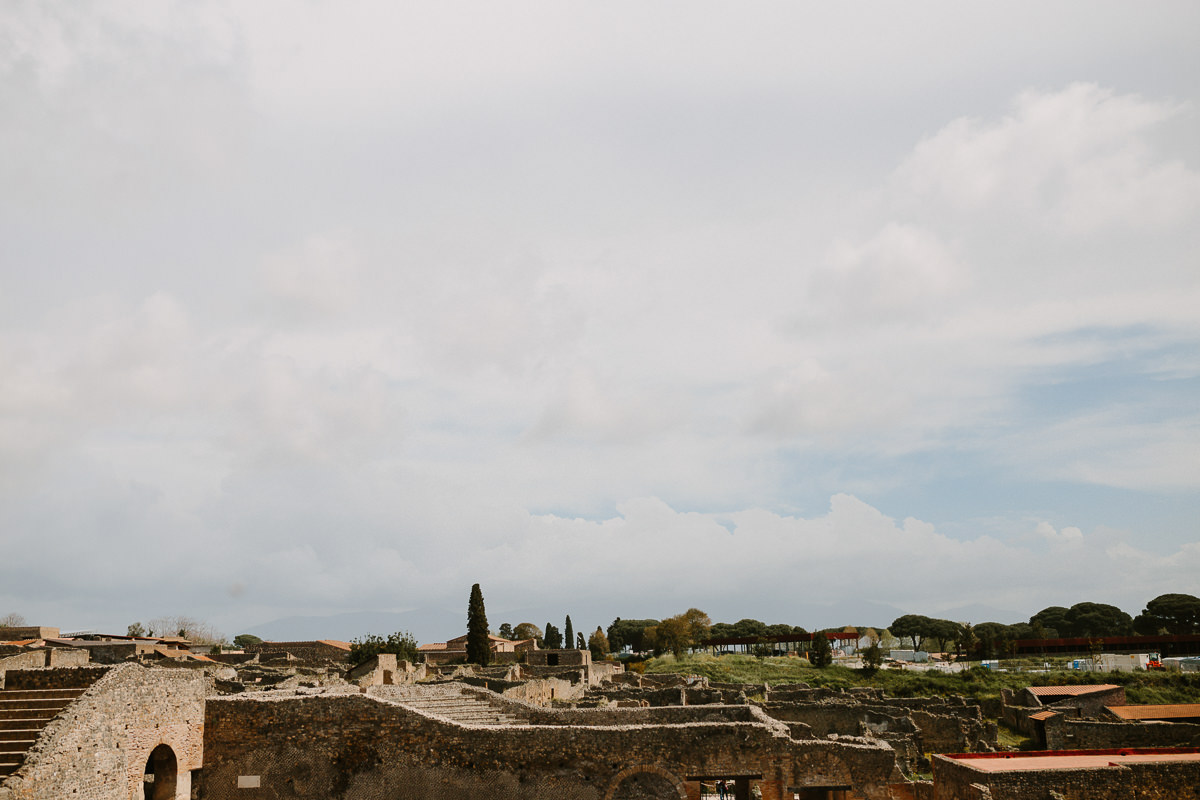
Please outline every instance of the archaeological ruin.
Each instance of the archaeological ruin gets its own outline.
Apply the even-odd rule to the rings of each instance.
[[[1109,796],[1061,793],[1050,760],[1014,776],[997,750],[997,730],[977,705],[963,698],[893,698],[871,689],[833,691],[800,685],[722,684],[699,677],[638,675],[610,662],[593,663],[584,651],[543,651],[536,657],[486,668],[447,664],[411,664],[383,654],[352,668],[337,658],[337,643],[271,643],[252,652],[203,656],[137,651],[118,663],[62,663],[56,647],[35,647],[26,662],[10,653],[0,665],[0,800],[47,800],[66,796],[83,800],[244,800],[308,798],[448,800],[481,796],[503,800],[636,800],[654,798],[698,800],[723,780],[737,800],[933,800]],[[1200,777],[1200,762],[1184,747],[1126,758],[1119,768],[1137,776],[1140,786],[1176,791],[1184,780]],[[1090,764],[1071,768],[1101,770],[1083,784],[1111,786],[1114,767]],[[115,660],[120,651],[94,643],[77,651]],[[1130,797],[1188,796],[1144,792]],[[1103,725],[1139,725],[1110,718]]]

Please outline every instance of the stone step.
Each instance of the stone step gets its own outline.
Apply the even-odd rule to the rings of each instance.
[[[0,707],[0,721],[25,719],[26,720],[49,720],[54,718],[63,708],[6,708]]]
[[[38,727],[16,728],[4,730],[0,728],[0,749],[6,749],[9,742],[15,741],[36,740],[44,726]]]
[[[0,741],[0,755],[7,753],[23,753],[29,750],[36,742],[36,738],[30,738],[28,739],[16,739]]]
[[[0,700],[27,699],[53,699],[74,700],[84,693],[86,689],[42,689],[38,690],[16,689],[0,690]]]
[[[0,732],[19,730],[23,730],[34,729],[39,731],[43,728],[50,722],[52,718],[29,719],[19,718],[12,719],[0,719]]]
[[[0,695],[0,709],[64,709],[71,704],[72,700],[60,697],[48,697],[44,698],[36,697],[13,699]]]

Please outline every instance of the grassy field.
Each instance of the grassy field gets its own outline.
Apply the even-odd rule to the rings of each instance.
[[[1124,686],[1129,704],[1180,703],[1200,703],[1200,673],[1185,674],[1162,671],[1121,673],[1080,672],[1061,669],[1062,661],[1052,663],[1049,671],[1029,672],[1016,669],[1043,669],[1045,661],[1041,659],[1002,663],[1001,667],[1011,671],[999,672],[977,667],[958,673],[883,669],[873,673],[836,665],[821,669],[813,667],[806,659],[791,657],[758,658],[747,655],[693,655],[677,660],[668,655],[645,662],[646,673],[674,673],[702,675],[713,681],[776,685],[790,683],[805,683],[811,686],[835,689],[858,687],[876,687],[895,697],[962,695],[975,698],[986,708],[997,708],[1002,688],[1021,689],[1031,685],[1072,685],[1110,683]]]

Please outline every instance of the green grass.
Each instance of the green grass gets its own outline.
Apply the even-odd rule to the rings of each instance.
[[[880,688],[893,697],[910,697],[960,695],[976,698],[985,708],[998,708],[1002,688],[1018,690],[1031,685],[1072,685],[1110,683],[1124,686],[1129,704],[1176,703],[1200,703],[1200,673],[1185,674],[1162,671],[1119,673],[1076,672],[1058,668],[1066,659],[1024,659],[1028,662],[1003,662],[1004,669],[1042,669],[1045,661],[1051,660],[1051,670],[1044,672],[998,672],[976,667],[959,673],[907,670],[879,670],[871,674],[858,669],[836,666],[818,669],[802,658],[788,657],[757,658],[749,655],[690,655],[677,660],[670,655],[646,661],[646,673],[677,673],[703,675],[711,681],[756,684],[806,683],[814,687],[837,689],[866,686]]]

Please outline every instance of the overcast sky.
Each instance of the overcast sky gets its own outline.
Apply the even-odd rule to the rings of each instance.
[[[929,615],[976,603],[1025,617],[1048,605],[1108,601],[1133,614],[1161,592],[1200,593],[1200,5],[1184,2],[841,3],[576,2],[5,2],[0,3],[0,613],[21,612],[31,623],[122,631],[133,620],[185,613],[232,634],[280,616],[437,607],[465,611],[471,583],[482,583],[493,627],[530,609],[559,608],[585,630],[621,617],[667,616],[697,605],[719,621],[750,617],[811,627],[877,621],[821,617],[811,606],[853,598]]]

